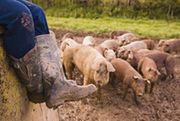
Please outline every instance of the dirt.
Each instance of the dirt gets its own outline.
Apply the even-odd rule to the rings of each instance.
[[[58,110],[60,118],[60,121],[180,121],[180,59],[176,59],[176,79],[169,81],[159,81],[157,85],[156,85],[152,94],[146,94],[142,97],[138,97],[140,104],[139,106],[135,105],[132,99],[132,94],[130,90],[125,100],[122,100],[123,89],[122,88],[121,83],[114,88],[109,84],[104,87],[102,93],[102,99],[99,101],[97,100],[96,95],[93,95],[85,101],[81,101],[66,103],[60,106]],[[102,35],[98,35],[91,33],[79,33],[73,32],[78,40],[82,40],[81,36],[82,37],[86,35],[92,35],[98,38],[98,40],[103,40],[103,38],[107,38],[109,34]],[[68,31],[60,30],[54,30],[56,34],[58,40],[60,45],[61,37]],[[80,84],[82,83],[82,76],[77,70],[74,72],[74,76],[77,82]]]

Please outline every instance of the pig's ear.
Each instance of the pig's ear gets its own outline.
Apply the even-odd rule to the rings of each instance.
[[[159,77],[161,74],[158,70],[157,70],[156,72]]]
[[[106,57],[107,56],[108,48],[105,48],[104,51],[103,56]]]
[[[70,45],[67,43],[63,43],[61,47],[62,51],[63,51]]]
[[[100,65],[101,64],[97,61],[98,62],[93,63],[91,67],[93,70],[97,71],[99,69]]]
[[[108,72],[115,72],[115,68],[113,66],[110,62],[107,62],[107,68]]]
[[[138,80],[139,79],[138,76],[133,76],[133,79]]]
[[[149,84],[151,83],[150,80],[146,79],[143,80]]]
[[[165,40],[160,40],[159,44],[158,45],[160,48],[165,42]]]

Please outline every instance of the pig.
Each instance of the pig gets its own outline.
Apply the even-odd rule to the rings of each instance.
[[[67,79],[72,79],[72,71],[74,67],[74,64],[80,71],[84,75],[83,84],[86,85],[92,83],[93,83],[98,87],[98,91],[99,95],[98,96],[100,100],[101,94],[101,87],[105,85],[109,82],[109,74],[110,72],[114,72],[115,70],[111,63],[106,60],[97,50],[92,47],[88,46],[82,46],[84,45],[80,46],[79,46],[71,48],[69,47],[65,49],[64,54],[63,62],[67,77],[69,78]]]
[[[110,49],[116,52],[116,50],[119,46],[120,45],[116,42],[118,41],[112,40],[107,40],[102,43],[94,47],[101,55],[104,55],[105,50]]]
[[[73,47],[81,45],[74,40],[70,38],[66,38],[61,44],[60,48],[62,51],[63,52],[67,46]]]
[[[116,58],[116,53],[111,49],[105,48],[98,46],[96,46],[95,49],[109,61],[114,58]]]
[[[83,39],[83,43],[81,44],[88,46],[94,46],[95,44],[95,39],[91,36],[87,36]]]
[[[132,42],[138,38],[132,33],[127,31],[121,30],[123,31],[113,31],[111,34],[111,39],[115,39],[116,40],[123,45],[126,45]]]
[[[105,48],[98,45],[98,46],[93,47],[102,55],[104,55],[105,50],[109,48]]]
[[[169,41],[165,42],[162,46],[162,50],[165,52],[173,54],[179,54],[180,52],[180,39],[178,39],[174,40],[176,39]]]
[[[166,43],[176,40],[177,39],[173,39],[165,40],[163,39],[159,41],[158,46],[159,47],[161,47]]]
[[[148,49],[146,48],[148,48],[146,43],[142,41],[137,41],[133,42],[129,44],[118,48],[117,51],[117,56],[118,58],[122,58],[126,60],[128,55],[126,54],[130,54],[128,53],[132,50]]]
[[[160,40],[158,44],[158,47],[162,47],[166,40]]]
[[[115,58],[116,58],[116,56],[115,52],[111,49],[106,49],[104,52],[103,56],[109,61],[110,61]]]
[[[116,50],[119,46],[119,44],[116,40],[112,39],[108,39],[110,40],[105,40],[104,42],[99,45],[100,46],[104,48],[112,49],[112,50],[116,51]]]
[[[174,79],[175,75],[174,76],[175,72],[175,58],[171,55],[167,53],[159,51],[160,50],[141,50],[137,51],[132,51],[132,53],[130,57],[129,55],[127,61],[132,64],[132,66],[136,68],[140,59],[143,57],[148,57],[152,59],[153,59],[156,64],[158,69],[161,73],[162,75],[162,68],[165,68],[167,76],[170,79]]]
[[[71,33],[67,33],[62,37],[61,41],[63,41],[68,38],[73,39],[74,39],[74,35]]]
[[[117,39],[117,37],[122,35],[126,33],[130,33],[128,31],[122,30],[118,30],[120,31],[115,31],[111,32],[110,37],[111,35],[111,39]]]
[[[126,45],[130,43],[135,41],[136,39],[137,41],[137,38],[134,34],[129,32],[130,33],[126,33],[120,36],[118,36],[116,37],[118,41],[124,42],[123,43],[123,45]]]
[[[75,47],[81,45],[74,40],[70,38],[67,38],[65,39],[64,40],[61,44],[60,46],[60,50],[61,56],[60,54],[61,63],[63,61],[63,57],[64,51],[67,47]]]
[[[146,40],[141,40],[146,43],[147,47],[147,49],[152,50],[155,48],[155,44],[154,40],[148,39],[144,39]]]
[[[121,80],[123,82],[124,92],[123,98],[124,100],[126,96],[129,88],[131,88],[133,90],[134,98],[135,103],[138,105],[139,103],[136,96],[142,96],[144,93],[145,83],[147,80],[142,77],[128,62],[119,58],[115,58],[117,59],[113,59],[112,58],[111,63],[115,69],[115,72],[111,74],[114,75],[111,77],[115,77],[119,80],[117,81]]]
[[[116,57],[119,58],[126,60],[128,57],[131,51],[132,50],[126,50],[126,49],[122,47],[123,48],[119,48],[116,53]]]
[[[160,75],[160,72],[158,71],[156,63],[151,59],[147,57],[143,57],[143,59],[142,57],[138,63],[138,67],[137,71],[138,70],[140,74],[142,74],[145,79],[149,80],[150,84],[150,91],[148,92],[152,93],[154,85],[155,85]],[[145,90],[146,93],[148,90],[148,83],[146,83]]]

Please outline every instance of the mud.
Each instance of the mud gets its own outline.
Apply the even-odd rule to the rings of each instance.
[[[157,85],[156,85],[152,94],[146,94],[142,97],[138,97],[140,104],[139,106],[135,105],[132,99],[132,94],[130,90],[125,100],[122,100],[123,89],[122,88],[121,83],[114,88],[109,84],[104,87],[102,91],[102,99],[99,101],[97,100],[96,95],[93,95],[87,99],[86,104],[84,101],[80,101],[68,103],[60,106],[58,110],[60,119],[60,121],[180,121],[180,58],[176,58],[176,79],[169,81],[162,81],[164,80],[159,81]],[[103,40],[103,38],[108,38],[108,33],[104,35],[97,35],[93,33],[81,33],[73,32],[80,42],[83,39],[80,37],[87,35],[92,35],[98,38],[98,40]],[[59,30],[54,30],[56,34],[59,44],[62,36],[69,31]],[[82,84],[82,75],[76,70],[74,73],[74,77],[76,81],[80,84]]]

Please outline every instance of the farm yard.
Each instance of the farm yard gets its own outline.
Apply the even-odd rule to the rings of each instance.
[[[7,0],[0,2],[0,121],[180,121],[180,0],[79,0]]]
[[[81,101],[74,102],[70,102],[60,106],[58,110],[61,121],[179,121],[180,119],[180,93],[179,95],[180,89],[180,59],[176,57],[175,75],[175,79],[171,80],[159,80],[156,85],[152,94],[146,94],[141,97],[137,97],[141,104],[137,106],[132,99],[132,93],[130,89],[125,100],[122,99],[123,91],[122,83],[121,81],[115,89],[112,85],[108,84],[103,88],[102,93],[102,97],[100,101],[97,100],[96,95],[93,95],[87,99],[87,102]],[[74,32],[65,30],[58,29],[54,29],[55,34],[57,35],[57,39],[60,47],[60,40],[62,39],[63,35],[69,32],[73,33],[75,36],[75,40],[78,40],[78,42],[82,42],[83,38],[87,35],[91,35],[95,37],[98,42],[102,41],[107,39],[109,34],[102,35],[97,35],[93,33]],[[78,84],[82,84],[83,77],[79,71],[76,68],[73,73],[73,77],[74,77]],[[159,43],[156,39],[156,45]]]

